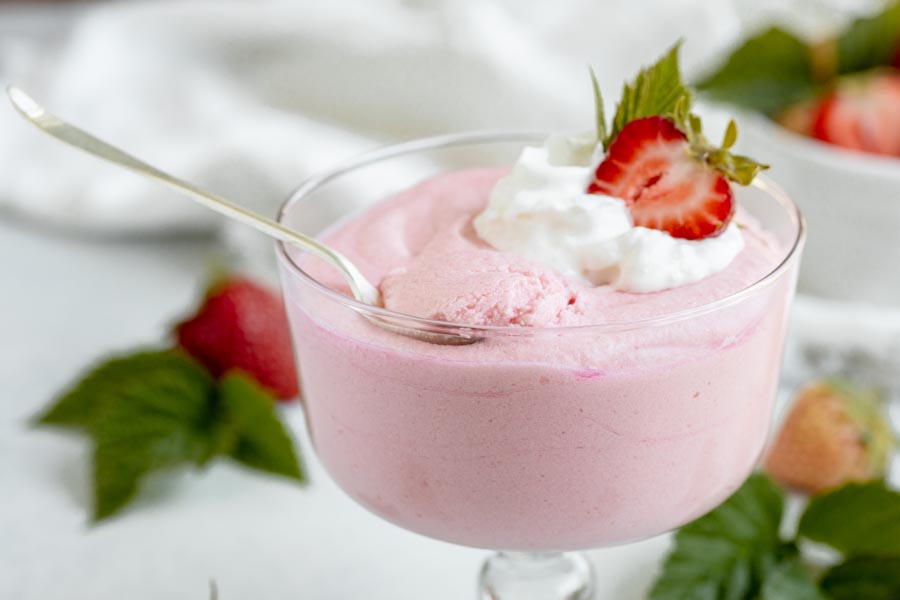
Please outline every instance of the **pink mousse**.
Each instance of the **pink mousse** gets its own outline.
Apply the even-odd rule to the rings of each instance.
[[[385,307],[403,313],[463,324],[507,326],[542,326],[560,324],[567,321],[576,297],[576,290],[566,279],[531,261],[513,255],[490,251],[459,235],[439,235],[406,265],[391,271],[384,279],[381,286]]]
[[[771,272],[787,253],[743,213],[745,248],[725,271],[694,284],[650,294],[627,293],[568,280],[532,261],[493,250],[476,237],[470,221],[484,206],[500,170],[450,172],[410,189],[339,225],[326,240],[350,257],[372,281],[380,282],[387,307],[395,311],[469,324],[512,325],[505,334],[465,346],[438,346],[382,330],[312,284],[291,265],[282,261],[284,291],[297,349],[307,416],[317,453],[337,482],[354,498],[383,517],[425,535],[472,546],[517,550],[560,550],[614,544],[661,533],[703,514],[733,492],[751,470],[764,444],[778,375],[786,310],[793,287],[793,267],[755,293],[714,312],[651,327],[624,326],[565,328],[544,327],[620,323],[667,315],[739,292]],[[303,257],[304,269],[321,283],[346,294],[342,278],[317,260]]]

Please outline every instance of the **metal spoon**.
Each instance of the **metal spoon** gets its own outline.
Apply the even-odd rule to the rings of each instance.
[[[164,172],[64,121],[50,113],[22,90],[13,86],[7,86],[7,94],[15,109],[28,121],[47,134],[83,151],[128,169],[138,174],[161,182],[169,187],[190,197],[205,207],[252,227],[276,239],[299,247],[323,259],[339,270],[346,280],[355,298],[362,303],[378,307],[382,306],[380,291],[342,254],[313,238],[287,228],[275,221],[248,210],[202,188]],[[391,331],[433,343],[449,345],[461,345],[473,343],[477,338],[454,334],[422,331],[400,327],[375,316],[361,313],[374,324]]]

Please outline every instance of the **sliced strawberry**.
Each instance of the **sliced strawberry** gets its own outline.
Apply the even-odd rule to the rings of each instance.
[[[900,74],[882,72],[849,78],[839,83],[837,87],[820,100],[815,110],[812,131],[814,138],[853,150],[880,154],[900,156]]]
[[[733,216],[735,206],[728,180],[718,171],[694,158],[690,153],[687,138],[669,119],[659,116],[633,120],[625,126],[610,145],[607,157],[596,169],[595,178],[588,188],[588,193],[600,193],[624,199],[629,208],[635,225],[665,231],[674,237],[694,240],[714,236],[720,234]]]

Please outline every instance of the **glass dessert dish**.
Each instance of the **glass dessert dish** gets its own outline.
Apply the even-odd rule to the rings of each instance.
[[[460,325],[401,314],[357,302],[311,274],[312,257],[280,244],[278,250],[283,289],[299,365],[306,419],[317,454],[335,481],[362,506],[403,528],[444,541],[500,551],[484,564],[479,591],[483,599],[579,599],[593,597],[593,576],[588,561],[576,550],[627,543],[671,530],[707,512],[735,491],[753,469],[766,439],[779,374],[787,311],[793,293],[804,234],[803,220],[791,200],[762,177],[751,186],[734,191],[742,206],[778,244],[779,255],[765,275],[738,291],[713,300],[635,320],[614,320],[595,325],[533,327]],[[421,140],[372,152],[304,183],[283,206],[279,221],[296,229],[319,234],[347,220],[348,215],[437,174],[455,169],[510,166],[526,143],[538,143],[546,136],[526,133],[472,133]],[[383,319],[404,330],[462,334],[477,342],[454,346],[431,344],[375,326],[361,314]]]

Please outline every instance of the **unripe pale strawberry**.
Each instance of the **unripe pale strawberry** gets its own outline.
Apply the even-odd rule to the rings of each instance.
[[[766,458],[765,469],[772,478],[783,485],[810,493],[814,493],[839,486],[849,481],[864,481],[879,477],[885,473],[894,440],[881,399],[878,395],[841,381],[829,380],[815,382],[806,386],[799,391]]]

